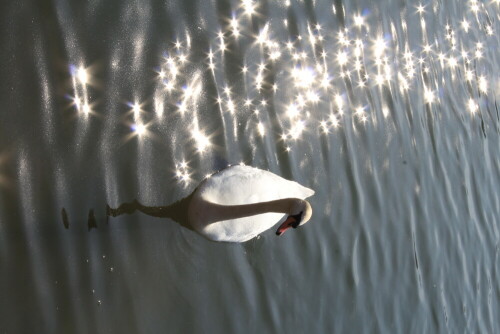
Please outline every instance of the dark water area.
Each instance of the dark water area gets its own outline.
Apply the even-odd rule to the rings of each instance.
[[[500,333],[500,167],[499,62],[500,2],[495,0],[473,1],[298,1],[53,1],[5,1],[0,10],[0,333],[437,333]],[[204,177],[231,164],[241,163],[267,170],[316,190],[310,201],[315,213],[309,223],[278,238],[272,229],[243,244],[214,243],[169,219],[136,213],[108,218],[105,210],[136,199],[148,206],[164,206],[188,196]]]

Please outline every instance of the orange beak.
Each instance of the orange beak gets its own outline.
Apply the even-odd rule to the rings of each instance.
[[[295,225],[297,222],[296,218],[292,217],[294,216],[290,216],[281,224],[276,232],[276,235],[280,236],[281,235],[287,230]]]

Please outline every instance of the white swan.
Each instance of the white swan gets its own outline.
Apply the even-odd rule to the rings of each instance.
[[[303,199],[313,195],[314,191],[295,182],[284,179],[270,172],[247,166],[237,165],[225,169],[204,180],[193,193],[188,208],[188,218],[190,227],[210,240],[230,242],[243,242],[251,239],[275,225],[286,214],[287,218],[279,227],[276,234],[280,235],[291,227],[295,228],[306,223],[312,215],[312,209],[309,203]]]

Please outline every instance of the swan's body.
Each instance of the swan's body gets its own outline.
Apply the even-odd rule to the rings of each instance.
[[[235,242],[243,242],[249,240],[272,227],[286,215],[289,216],[287,220],[278,230],[277,235],[281,234],[289,227],[296,227],[306,222],[312,213],[309,203],[302,200],[313,195],[314,191],[295,182],[284,179],[270,172],[247,166],[238,165],[227,168],[204,180],[194,192],[189,205],[188,213],[189,225],[196,231],[209,239],[216,241]]]

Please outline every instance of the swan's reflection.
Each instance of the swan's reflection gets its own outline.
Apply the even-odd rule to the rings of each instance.
[[[188,223],[188,207],[193,194],[192,194],[170,205],[164,206],[147,206],[142,204],[137,200],[121,204],[118,208],[111,208],[108,204],[106,207],[106,213],[108,217],[116,217],[125,214],[132,214],[138,211],[153,217],[164,218],[169,218],[175,221],[181,225],[191,230],[194,230]]]
[[[109,217],[117,217],[124,214],[132,214],[138,211],[153,217],[162,218],[168,218],[191,230],[194,230],[188,223],[188,208],[192,195],[192,194],[172,204],[165,206],[147,206],[142,204],[137,200],[135,200],[121,204],[118,208],[112,208],[106,203],[106,220],[109,224]],[[98,227],[94,209],[90,209],[88,213],[88,217],[87,221],[88,231]],[[62,208],[61,212],[61,216],[63,224],[66,229],[69,229],[70,225],[70,221],[69,216],[65,208]]]

